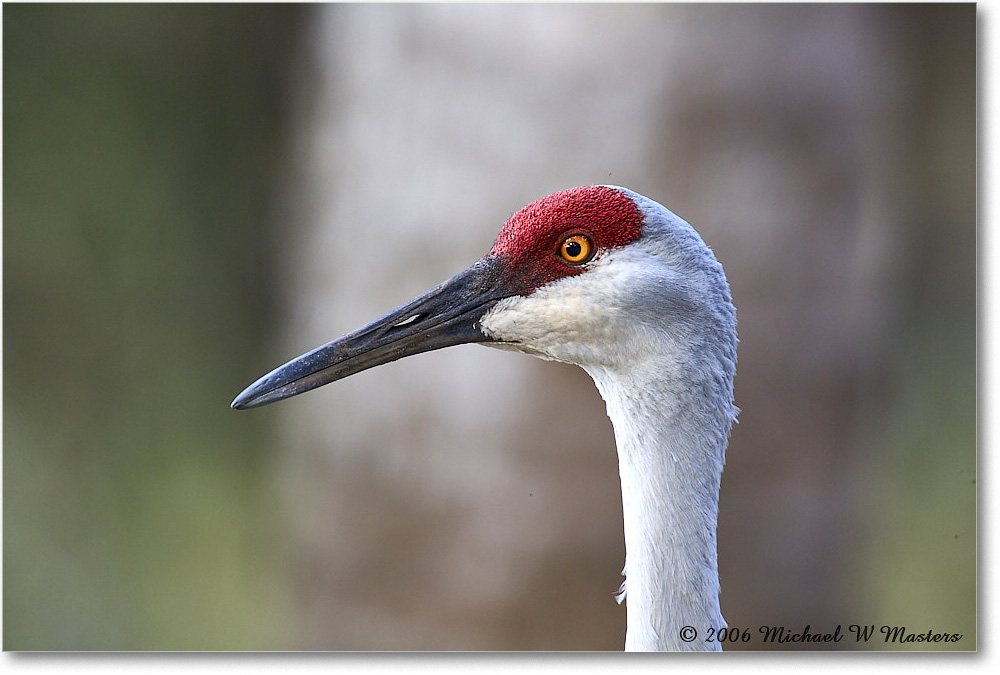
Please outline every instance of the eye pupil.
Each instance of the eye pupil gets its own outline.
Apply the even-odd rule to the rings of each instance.
[[[565,248],[567,255],[571,258],[575,258],[579,257],[582,251],[582,245],[577,241],[568,241]]]

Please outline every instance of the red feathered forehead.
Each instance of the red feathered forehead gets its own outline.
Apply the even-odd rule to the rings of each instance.
[[[555,193],[527,205],[511,217],[503,227],[494,245],[492,253],[508,256],[515,256],[539,243],[546,242],[577,226],[595,236],[597,246],[602,248],[626,245],[637,239],[641,231],[642,215],[631,199],[622,192],[613,188],[601,186],[575,188]]]
[[[590,186],[561,191],[533,202],[514,214],[503,227],[494,244],[490,254],[499,256],[504,262],[508,278],[519,293],[526,294],[555,279],[581,273],[584,269],[567,265],[558,258],[557,250],[565,233],[580,232],[590,235],[599,251],[629,244],[640,237],[643,215],[631,199],[618,189],[602,186]]]

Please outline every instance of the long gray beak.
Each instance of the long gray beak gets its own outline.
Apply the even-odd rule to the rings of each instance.
[[[500,289],[501,261],[493,255],[483,258],[469,268],[417,298],[364,327],[335,341],[307,353],[270,372],[245,389],[230,405],[235,409],[253,408],[294,396],[367,369],[411,355],[460,344],[491,341],[490,337],[483,332],[479,323],[484,314],[506,295]]]

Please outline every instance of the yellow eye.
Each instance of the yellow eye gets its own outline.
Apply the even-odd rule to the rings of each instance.
[[[594,251],[594,248],[590,238],[585,235],[572,235],[564,240],[560,246],[559,251],[559,255],[567,262],[574,264],[580,264],[589,261]]]

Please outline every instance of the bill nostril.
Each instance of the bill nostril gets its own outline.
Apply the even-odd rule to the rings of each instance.
[[[411,316],[404,320],[397,323],[392,326],[394,328],[404,327],[409,325],[417,321],[425,316],[423,313],[418,313]]]

